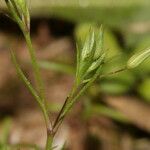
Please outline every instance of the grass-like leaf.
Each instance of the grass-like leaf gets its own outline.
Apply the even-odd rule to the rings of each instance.
[[[37,92],[32,86],[30,82],[26,77],[20,67],[18,63],[17,62],[16,57],[13,51],[11,51],[11,54],[12,60],[15,66],[17,73],[20,78],[24,83],[34,97],[38,103],[39,105],[43,107],[42,99],[40,97]]]

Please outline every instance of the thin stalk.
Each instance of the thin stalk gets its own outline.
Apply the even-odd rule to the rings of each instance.
[[[59,114],[59,118],[58,116],[57,120],[54,125],[56,126],[53,126],[53,130],[56,135],[56,133],[59,127],[64,119],[66,115],[77,101],[82,94],[90,87],[88,86],[92,86],[90,85],[98,78],[101,67],[96,71],[96,72],[93,78],[85,85],[84,85],[77,95],[74,97],[73,97],[67,101],[69,103],[65,104],[65,108],[64,105],[62,109],[64,110],[61,110],[61,114]]]
[[[59,114],[57,116],[57,118],[56,118],[52,128],[54,129],[59,121],[59,119],[61,116],[61,115],[66,107],[66,106],[68,103],[73,97],[78,87],[79,86],[75,83],[73,87],[71,93],[70,91],[69,97],[68,95],[60,111],[59,110]]]
[[[18,63],[17,62],[15,54],[14,55],[13,51],[11,51],[11,56],[16,69],[17,73],[21,79],[25,84],[35,99],[39,105],[40,109],[41,108],[44,118],[46,124],[47,132],[47,142],[46,147],[47,149],[45,150],[51,150],[52,142],[53,140],[51,139],[53,139],[51,126],[50,125],[50,121],[48,112],[45,105],[44,104],[42,98],[38,95],[37,91],[33,88],[30,82],[26,77],[20,67]]]
[[[31,83],[30,82],[26,77],[21,69],[21,68],[17,62],[16,58],[13,52],[11,52],[12,57],[13,61],[14,65],[15,63],[16,70],[21,79],[25,84],[37,102],[43,113],[43,114],[45,121],[47,129],[47,139],[46,150],[51,150],[52,148],[52,144],[53,138],[51,130],[52,127],[49,116],[47,104],[44,91],[44,87],[40,72],[40,70],[37,62],[36,55],[35,51],[33,47],[30,34],[30,30],[28,28],[26,24],[22,19],[22,16],[21,18],[19,11],[18,13],[17,4],[14,0],[11,0],[12,4],[14,7],[11,6],[11,3],[10,3],[6,0],[6,3],[12,15],[12,16],[19,26],[22,32],[23,32],[24,38],[25,38],[28,49],[30,56],[31,61],[33,69],[33,71],[37,88],[35,89],[33,88]]]
[[[37,86],[39,89],[38,89],[42,98],[45,99],[44,87],[40,72],[40,71],[37,61],[34,48],[33,47],[31,39],[30,34],[29,32],[24,32],[24,36],[27,44],[31,59],[34,72],[34,74]]]
[[[65,101],[60,111],[59,112],[59,113],[56,118],[56,119],[53,125],[53,130],[55,128],[58,122],[60,117],[64,110],[64,108],[65,108],[69,98],[69,96],[68,96]]]
[[[100,79],[101,78],[113,75],[127,70],[127,69],[126,65],[125,67],[118,70],[113,71],[106,74],[104,74],[100,75]]]
[[[53,150],[52,145],[54,136],[50,133],[47,131],[47,137],[46,146],[46,150]]]
[[[44,117],[46,124],[47,131],[51,131],[49,132],[47,132],[47,139],[46,146],[46,150],[51,150],[52,148],[52,142],[53,137],[51,133],[52,129],[52,124],[49,117],[48,106],[46,100],[44,91],[44,87],[40,73],[38,64],[36,58],[35,51],[33,47],[30,35],[30,32],[25,30],[24,31],[24,26],[21,24],[19,24],[20,27],[24,35],[28,48],[32,64],[33,70],[34,70],[34,74],[36,81],[37,86],[39,91],[41,100],[42,100],[41,102],[43,107],[41,107],[41,108],[43,112]]]
[[[68,112],[72,107],[74,104],[79,98],[88,88],[89,87],[90,87],[93,82],[98,78],[99,74],[99,72],[101,68],[99,68],[96,73],[94,77],[84,86],[83,87],[75,97],[67,98],[60,112],[59,111],[59,115],[58,115],[56,120],[55,121],[54,125],[53,126],[53,130],[55,130],[54,133],[56,134],[57,131],[63,120]],[[125,71],[127,69],[125,66],[124,68],[114,71],[104,75],[101,75],[100,78],[102,78],[106,76],[113,75],[117,73]]]
[[[32,86],[30,82],[26,77],[21,69],[21,68],[17,62],[15,54],[14,54],[12,50],[11,53],[12,60],[14,64],[18,75],[25,84],[27,88],[28,88],[30,92],[33,96],[39,105],[39,106],[41,109],[43,113],[45,120],[45,121],[48,126],[49,122],[49,119],[47,111],[45,108],[45,106],[42,101],[43,101],[41,97],[39,96],[37,92]]]
[[[37,86],[39,92],[41,97],[42,97],[46,104],[44,89],[44,85],[41,77],[39,66],[37,62],[37,60],[34,48],[33,47],[30,35],[30,31],[28,30],[27,29],[25,25],[15,13],[13,10],[12,11],[9,3],[7,3],[7,4],[10,9],[20,28],[23,33],[24,37],[26,41],[30,56],[33,69],[36,82]]]

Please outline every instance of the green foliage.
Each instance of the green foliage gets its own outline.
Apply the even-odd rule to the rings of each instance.
[[[116,41],[112,34],[107,29],[107,38],[105,38],[102,25],[99,29],[98,26],[94,26],[89,29],[84,38],[84,40],[79,38],[77,45],[77,60],[76,75],[73,87],[71,91],[67,97],[59,113],[54,122],[50,119],[47,101],[46,101],[42,78],[41,78],[39,65],[44,68],[48,68],[50,67],[57,70],[60,70],[60,64],[52,64],[45,62],[38,62],[35,55],[35,51],[33,47],[30,35],[30,17],[28,9],[25,0],[5,0],[12,18],[17,22],[19,26],[22,31],[27,44],[28,49],[30,56],[36,83],[36,87],[34,87],[24,74],[19,65],[13,52],[11,52],[12,59],[18,74],[21,79],[27,87],[39,105],[43,113],[43,118],[44,116],[46,126],[47,134],[47,140],[45,150],[53,150],[52,146],[54,137],[61,124],[68,113],[74,105],[79,99],[81,95],[83,95],[90,86],[98,79],[105,78],[109,76],[135,67],[142,63],[144,60],[150,56],[150,49],[147,49],[134,55],[127,61],[125,61],[124,66],[118,67],[120,64],[116,67],[112,64],[111,64],[114,68],[110,70],[105,74],[103,69],[109,59],[117,54],[121,51],[120,47],[116,44]],[[99,112],[111,117],[117,120],[121,120],[122,116],[116,112],[105,107],[101,105],[93,107],[93,112],[99,113]],[[116,89],[122,91],[126,87],[121,87],[118,89],[119,85]],[[115,89],[115,85],[109,86],[113,89]],[[106,82],[104,87],[106,90]],[[19,147],[23,145],[19,145]],[[89,28],[89,26],[86,27]]]
[[[141,96],[143,98],[149,102],[150,102],[150,90],[149,92],[150,86],[150,78],[145,78],[144,80],[139,86],[137,90]]]
[[[78,51],[77,49],[77,64],[76,79],[76,83],[77,85],[81,84],[85,81],[90,80],[96,71],[103,63],[106,55],[104,50],[103,49],[103,27],[101,27],[99,31],[100,32],[95,32],[93,28],[93,31],[91,28],[89,32],[90,32],[85,41],[83,47],[77,47]]]
[[[105,57],[105,52],[103,49],[103,43],[102,45],[103,39],[103,28],[101,27],[99,31],[99,32],[96,33],[94,29],[90,29],[89,32],[89,33],[86,38],[84,44],[81,44],[80,42],[80,47],[77,47],[77,65],[75,82],[73,88],[71,92],[67,98],[58,116],[55,121],[54,126],[53,124],[53,129],[57,131],[58,128],[61,123],[66,115],[77,101],[78,101],[79,98],[91,85],[99,76],[101,71],[102,65],[104,61]]]

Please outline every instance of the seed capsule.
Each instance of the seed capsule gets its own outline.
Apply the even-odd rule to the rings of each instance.
[[[102,63],[105,57],[105,54],[103,54],[100,58],[93,62],[87,71],[89,73],[94,70],[96,70],[99,66],[100,68],[100,66]]]
[[[139,65],[146,59],[150,56],[150,48],[146,48],[148,49],[142,51],[138,53],[137,53],[130,58],[127,63],[127,68],[129,69],[137,67]]]

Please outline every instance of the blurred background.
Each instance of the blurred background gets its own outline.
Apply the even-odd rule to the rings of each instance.
[[[106,63],[103,67],[102,73],[107,73],[115,70],[121,68],[132,54],[140,50],[150,47],[150,0],[56,0],[28,0],[28,4],[30,8],[31,16],[31,34],[44,81],[46,91],[46,95],[49,102],[49,109],[55,118],[72,86],[75,74],[76,54],[75,46],[78,39],[84,39],[91,26],[104,24],[105,28],[104,48],[108,51]],[[137,68],[99,80],[90,87],[77,105],[72,110],[63,124],[55,140],[56,149],[59,149],[65,143],[65,149],[70,150],[150,150],[150,58]],[[33,75],[29,57],[24,39],[18,27],[6,14],[7,10],[3,0],[0,0],[0,93],[0,145],[8,143],[13,145],[18,143],[27,144],[36,144],[43,148],[45,144],[46,136],[44,121],[41,113],[36,103],[26,88],[17,76],[13,65],[10,58],[10,49],[15,50],[20,63],[28,78],[33,81]],[[29,148],[19,148],[22,150],[29,150]]]

